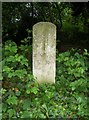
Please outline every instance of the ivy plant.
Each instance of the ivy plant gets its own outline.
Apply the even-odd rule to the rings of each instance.
[[[62,53],[57,53],[56,64],[57,68],[56,69],[56,83],[54,84],[46,84],[48,83],[42,84],[38,84],[34,78],[33,74],[32,76],[31,64],[28,60],[32,58],[29,58],[28,53],[31,52],[31,46],[26,45],[22,45],[18,47],[14,42],[10,41],[7,41],[3,47],[3,57],[1,63],[3,67],[2,74],[3,75],[2,80],[2,88],[0,91],[1,94],[2,92],[2,119],[10,119],[14,118],[17,119],[24,118],[22,119],[29,118],[27,119],[34,118],[38,118],[36,119],[43,118],[69,118],[76,119],[74,118],[80,119],[84,119],[88,120],[89,116],[88,109],[88,104],[89,90],[88,92],[89,86],[89,72],[88,74],[89,67],[89,63],[88,65],[89,59],[89,53],[85,50],[81,52],[80,50],[73,49],[69,51]]]

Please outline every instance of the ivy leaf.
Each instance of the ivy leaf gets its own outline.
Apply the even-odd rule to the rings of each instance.
[[[20,62],[21,57],[17,54],[15,56],[15,60],[19,62]]]
[[[26,92],[27,94],[32,93],[37,94],[39,89],[38,88],[34,86],[35,87],[31,87],[27,85]]]
[[[2,103],[2,111],[5,112],[6,112],[7,108],[8,108],[7,105],[8,104]]]
[[[37,87],[33,87],[32,89],[31,87],[31,92],[35,94],[37,94],[37,93],[39,89]]]
[[[10,72],[9,74],[8,72],[8,78],[12,78],[14,75],[14,74]]]
[[[30,112],[28,111],[23,111],[22,114],[21,118],[29,118],[30,116]]]
[[[10,106],[10,104],[14,105],[13,104],[17,105],[17,97],[13,95],[13,96],[10,95],[7,100],[7,102]]]
[[[29,111],[31,103],[30,99],[27,99],[23,101],[23,108],[24,110],[28,109]]]
[[[9,118],[10,118],[17,113],[16,112],[14,109],[10,109],[6,112],[9,113]]]
[[[14,73],[14,75],[20,78],[24,78],[22,77],[27,74],[27,71],[24,69],[20,70],[16,70]]]
[[[28,60],[27,59],[23,57],[23,59],[21,59],[21,65],[25,65],[28,66]]]
[[[0,89],[0,94],[5,94],[7,90],[3,88]]]
[[[14,56],[10,56],[6,58],[6,61],[9,62],[15,62],[15,57]]]
[[[3,68],[3,72],[7,72],[7,73],[11,71],[11,68],[7,67],[9,66],[4,66]]]

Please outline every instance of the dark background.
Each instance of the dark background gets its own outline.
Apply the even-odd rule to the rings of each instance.
[[[52,2],[54,3],[48,2],[41,2],[43,3],[35,2],[30,3],[20,2],[17,3],[11,2],[4,3],[6,2],[2,3],[2,31],[3,45],[5,41],[10,40],[14,41],[19,45],[21,44],[21,40],[23,40],[26,38],[27,38],[27,42],[24,42],[24,44],[32,44],[32,26],[36,23],[42,21],[50,22],[54,23],[57,27],[57,48],[59,52],[63,52],[69,50],[67,49],[75,48],[82,49],[87,48],[85,49],[89,50],[89,46],[88,48],[89,42],[89,3],[79,2],[69,3],[71,2],[65,3],[61,2],[63,3]],[[27,29],[31,30],[28,34]]]

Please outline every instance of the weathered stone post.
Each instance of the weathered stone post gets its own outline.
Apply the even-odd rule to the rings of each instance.
[[[37,82],[40,83],[55,83],[56,66],[56,26],[53,24],[49,22],[40,22],[36,24],[33,27],[33,73],[34,77],[36,77],[37,78]]]

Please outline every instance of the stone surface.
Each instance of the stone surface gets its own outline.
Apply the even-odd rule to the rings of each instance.
[[[46,82],[51,83],[55,83],[56,66],[56,26],[53,24],[49,22],[40,22],[36,24],[33,27],[33,74],[36,79],[37,77],[37,82],[40,83],[45,83],[43,82],[48,83]]]

